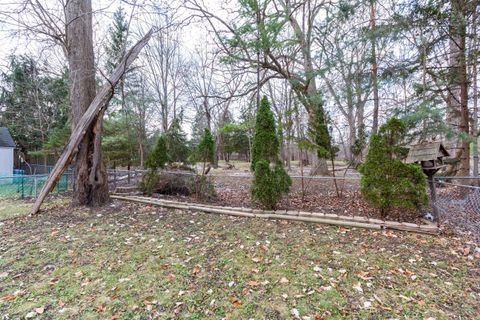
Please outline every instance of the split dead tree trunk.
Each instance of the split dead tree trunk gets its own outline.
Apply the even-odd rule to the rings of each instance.
[[[129,67],[137,57],[140,52],[147,43],[153,34],[153,30],[150,30],[147,34],[130,49],[122,59],[118,66],[91,103],[77,121],[70,138],[66,146],[44,185],[32,209],[32,214],[38,213],[41,205],[48,193],[53,189],[68,165],[70,164],[75,154],[81,152],[82,144],[85,140],[85,136],[96,137],[95,139],[89,142],[89,146],[87,150],[100,150],[101,135],[95,135],[101,127],[98,124],[109,102],[113,95],[115,86]],[[93,165],[100,168],[100,164],[95,162],[100,161],[102,157],[98,158],[93,157],[94,153],[90,153],[91,158],[87,158],[87,161],[92,161]],[[91,178],[91,172],[86,171],[89,173],[84,177]],[[107,183],[105,175],[104,183]]]

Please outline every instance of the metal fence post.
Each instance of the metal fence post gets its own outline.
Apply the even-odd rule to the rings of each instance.
[[[37,178],[38,177],[34,176],[33,183],[34,184],[33,187],[34,192],[33,193],[35,194],[33,194],[36,199],[37,195]]]
[[[437,194],[435,178],[433,177],[431,177],[431,190],[433,206],[434,215],[436,218],[437,222],[437,226],[440,227],[440,216],[439,211],[437,205]]]
[[[114,190],[116,190],[117,186],[117,182],[116,167],[113,171],[114,181]]]
[[[24,177],[22,174],[21,187],[21,193],[22,191],[21,195],[21,198],[24,199]]]

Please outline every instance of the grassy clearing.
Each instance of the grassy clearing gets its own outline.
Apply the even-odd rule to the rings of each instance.
[[[23,201],[12,199],[4,199],[0,198],[0,221],[14,218],[16,217],[25,216],[29,214],[32,208],[33,202],[33,198],[29,201]],[[69,201],[62,197],[56,197],[58,198],[53,198],[49,201],[45,203],[45,210],[51,210],[60,206],[65,206]]]
[[[456,239],[390,232],[386,233],[300,223],[291,223],[219,216],[115,202],[112,206],[95,210],[54,206],[39,216],[31,218],[19,217],[2,221],[0,249],[0,314],[15,319],[31,316],[40,319],[145,319],[149,318],[168,319],[334,319],[399,318],[474,319],[480,313],[480,279],[479,260],[465,252],[465,244]]]

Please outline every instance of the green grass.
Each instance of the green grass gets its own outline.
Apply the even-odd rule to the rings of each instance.
[[[7,208],[0,212],[2,239],[0,243],[0,315],[16,319],[37,313],[36,319],[146,319],[150,317],[162,319],[291,319],[295,314],[312,319],[423,318],[450,319],[454,318],[473,319],[480,313],[478,258],[473,260],[458,253],[463,244],[454,238],[434,237],[403,233],[386,233],[300,223],[290,223],[185,212],[178,210],[169,211],[154,207],[115,202],[115,206],[96,209],[70,208],[66,200],[58,200],[37,217],[26,217],[27,210],[19,209],[12,215],[13,208],[30,207],[24,203],[1,200],[0,207]]]
[[[33,199],[29,200],[22,201],[8,198],[4,199],[0,198],[0,221],[28,215],[31,211],[33,203]],[[60,206],[64,206],[69,201],[64,198],[60,197],[59,198],[51,199],[45,205],[45,209],[49,210],[56,207]]]

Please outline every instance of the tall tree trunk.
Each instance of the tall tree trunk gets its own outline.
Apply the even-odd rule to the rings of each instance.
[[[70,85],[70,100],[72,111],[72,128],[75,128],[80,119],[96,96],[95,81],[95,73],[92,30],[92,9],[90,0],[71,0],[66,3],[67,39],[67,55],[69,67]],[[73,203],[77,205],[87,205],[92,206],[101,205],[109,201],[108,187],[106,171],[101,154],[101,138],[103,113],[101,113],[86,133],[78,148],[75,160]]]
[[[465,0],[451,0],[451,6],[449,52],[449,82],[447,106],[447,122],[452,128],[456,135],[455,140],[451,144],[452,152],[453,157],[459,161],[458,170],[455,170],[457,175],[466,176],[470,174],[470,151],[469,142],[466,138],[469,133],[468,87],[466,63],[466,4]]]
[[[316,71],[313,66],[311,49],[312,41],[313,17],[316,15],[309,16],[310,20],[303,29],[292,13],[291,3],[287,1],[281,1],[295,34],[295,36],[300,45],[302,57],[303,70],[305,74],[305,86],[300,87],[294,84],[293,88],[301,102],[305,107],[309,115],[309,120],[314,122],[315,116],[315,111],[318,106],[322,113],[324,111],[322,98],[316,86]],[[327,159],[315,157],[315,162],[310,172],[310,175],[328,175]],[[304,8],[310,13],[312,13],[311,3],[307,1],[307,7]]]
[[[376,17],[375,0],[370,0],[370,22],[371,34],[372,66],[371,75],[372,73],[372,82],[374,99],[373,120],[372,129],[372,133],[376,134],[378,129],[379,105],[378,82],[377,76],[378,76],[377,54],[376,51]]]
[[[479,161],[478,138],[478,102],[477,67],[478,49],[477,20],[478,16],[477,9],[476,4],[473,9],[473,41],[472,46],[474,51],[475,49],[472,70],[473,92],[473,112],[472,119],[473,117],[472,130],[472,134],[474,139],[473,148],[473,172],[474,176],[478,176],[479,172]]]

